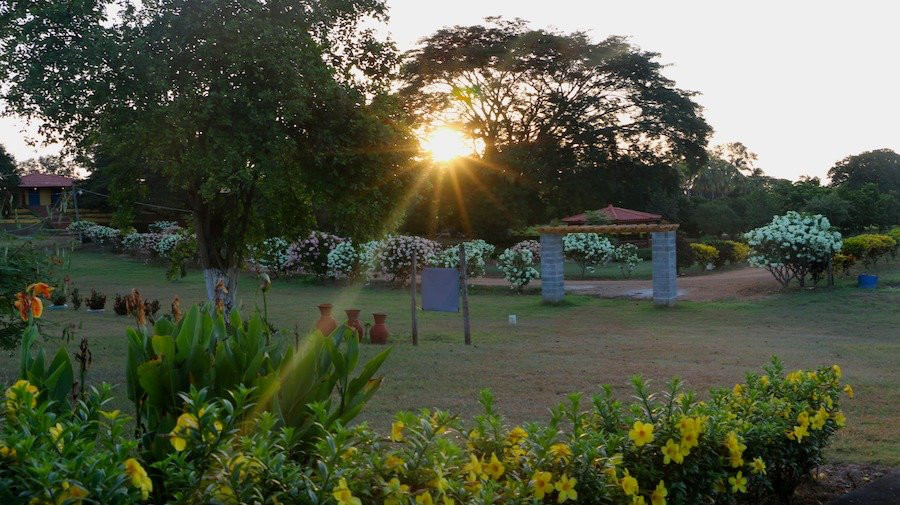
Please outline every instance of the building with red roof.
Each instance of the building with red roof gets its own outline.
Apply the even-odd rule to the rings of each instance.
[[[613,206],[611,204],[599,210],[611,220],[611,224],[655,224],[660,223],[662,219],[661,215]],[[586,224],[586,212],[571,216],[562,219],[562,221],[569,225],[582,225]]]
[[[20,177],[19,190],[20,188],[20,205],[24,207],[43,207],[57,203],[74,185],[74,180],[68,177],[51,174],[32,173]]]

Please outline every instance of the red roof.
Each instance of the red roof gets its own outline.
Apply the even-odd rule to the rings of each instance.
[[[33,173],[33,174],[24,175],[20,177],[20,182],[19,187],[28,188],[51,187],[73,187],[73,179],[63,176],[48,174]]]
[[[605,213],[615,224],[625,224],[654,223],[660,221],[662,217],[661,215],[628,209],[612,206],[614,205],[610,205],[598,211]],[[564,223],[571,225],[584,225],[586,222],[586,212],[561,219]]]

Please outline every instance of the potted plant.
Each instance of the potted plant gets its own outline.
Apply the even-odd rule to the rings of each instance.
[[[83,302],[83,298],[80,293],[78,288],[73,288],[70,294],[70,299],[72,306],[72,310],[79,310]]]
[[[52,304],[47,309],[54,310],[61,310],[67,308],[66,302],[67,296],[63,289],[56,289],[52,294],[50,299]]]
[[[103,294],[93,289],[92,288],[90,297],[86,301],[88,312],[93,313],[103,313],[105,310],[106,299],[106,295]]]

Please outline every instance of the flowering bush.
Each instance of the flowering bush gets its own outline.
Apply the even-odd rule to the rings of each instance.
[[[695,260],[700,265],[702,269],[706,268],[709,263],[715,263],[719,255],[719,251],[714,247],[710,245],[697,243],[691,243],[690,246],[694,253]]]
[[[82,235],[98,245],[104,246],[108,245],[113,247],[118,246],[121,239],[121,231],[115,228],[94,224],[94,225],[82,228]]]
[[[875,265],[880,258],[893,252],[898,243],[888,235],[876,234],[862,234],[845,239],[842,248],[843,252],[852,256],[857,259],[862,261],[866,269],[870,268]]]
[[[337,244],[327,255],[329,277],[338,278],[354,279],[358,277],[369,269],[372,261],[372,253],[370,249],[364,246],[357,246],[348,240]]]
[[[308,237],[291,244],[288,248],[288,254],[291,258],[291,264],[305,273],[321,278],[327,277],[329,272],[328,255],[335,247],[346,239],[325,232],[313,231]]]
[[[754,229],[744,235],[751,250],[749,261],[751,265],[766,268],[783,286],[787,287],[793,278],[797,279],[801,286],[805,285],[805,278],[811,266],[815,263],[821,263],[842,248],[841,234],[832,228],[827,218],[821,215],[811,215],[790,211],[782,216],[775,216],[770,224]]]
[[[397,235],[391,235],[382,240],[378,246],[376,254],[377,269],[381,272],[391,276],[396,283],[404,284],[408,281],[410,276],[413,251],[416,255],[418,264],[423,266],[431,262],[433,257],[437,254],[440,248],[436,242],[421,237]]]
[[[121,249],[132,254],[145,255],[153,255],[158,254],[158,244],[164,235],[160,233],[143,233],[131,232],[123,235],[119,245]]]
[[[620,264],[620,270],[623,276],[627,278],[630,277],[637,265],[641,260],[638,254],[638,249],[636,245],[629,243],[623,243],[615,248],[614,253],[614,257]]]
[[[498,266],[504,277],[510,284],[511,288],[521,293],[531,280],[538,278],[540,275],[539,271],[534,267],[535,263],[534,256],[531,250],[527,248],[514,249],[515,247],[504,250],[498,258]]]
[[[615,256],[615,249],[608,239],[595,233],[571,233],[563,236],[563,243],[565,255],[572,260],[578,263],[581,269],[581,278],[585,277],[586,272],[593,272],[596,267],[602,266],[609,262]]]
[[[727,263],[732,264],[742,263],[747,260],[750,250],[749,246],[743,243],[729,240],[713,240],[706,243],[706,244],[714,247],[719,253],[713,262],[717,269],[723,266]]]
[[[251,247],[248,253],[249,258],[248,262],[251,269],[259,272],[263,272],[275,275],[286,274],[295,263],[288,251],[290,246],[287,240],[280,237],[273,237],[264,240],[261,244]]]
[[[467,274],[468,277],[480,277],[484,275],[486,260],[495,252],[495,247],[480,238],[472,241],[464,242],[463,245],[465,249]],[[431,261],[431,265],[447,268],[459,268],[459,246],[452,246],[445,249],[433,257]]]
[[[535,240],[525,240],[513,245],[510,249],[515,251],[526,250],[530,251],[532,254],[534,264],[540,264],[541,258],[541,246],[539,241]]]
[[[97,225],[94,221],[87,220],[72,221],[67,227],[67,231],[74,234],[83,234],[87,229]]]
[[[173,234],[181,230],[181,228],[176,221],[155,221],[148,226],[148,230],[152,233],[167,234]]]

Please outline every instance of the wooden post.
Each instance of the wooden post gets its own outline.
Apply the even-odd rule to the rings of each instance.
[[[418,345],[417,317],[417,305],[416,301],[417,279],[417,258],[415,250],[413,251],[411,262],[411,276],[410,280],[411,288],[411,325],[412,341],[413,345]]]
[[[829,256],[827,270],[827,287],[833,287],[834,285],[833,258],[833,252]]]
[[[460,267],[462,282],[462,305],[464,328],[464,335],[465,345],[471,345],[471,338],[469,314],[468,298],[467,279],[466,257],[464,244],[462,242],[459,246]]]

